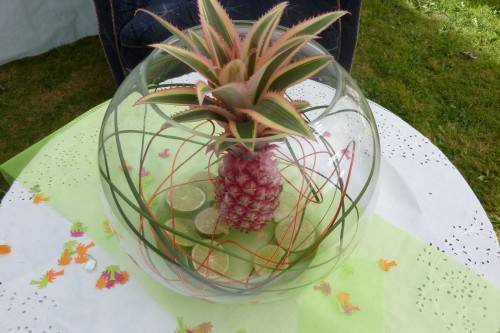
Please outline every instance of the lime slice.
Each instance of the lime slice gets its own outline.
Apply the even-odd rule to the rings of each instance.
[[[173,229],[177,232],[187,235],[193,238],[198,238],[195,230],[192,221],[187,219],[175,218],[175,220],[171,219],[167,220],[166,225]],[[175,235],[175,243],[180,246],[191,247],[196,243],[188,239],[178,235]],[[165,230],[164,233],[168,236],[170,240],[174,241],[174,234]]]
[[[214,279],[223,276],[227,271],[229,267],[229,255],[220,251],[198,244],[193,247],[191,255],[193,264],[195,269],[201,274],[206,277]],[[223,249],[222,245],[218,245],[217,248]]]
[[[277,224],[278,223],[285,221],[287,218],[295,213],[293,205],[289,205],[282,203],[277,207],[277,208],[274,213],[274,220]]]
[[[220,218],[216,208],[213,207],[206,208],[196,215],[195,220],[195,225],[197,230],[201,233],[207,235],[219,235],[224,233],[228,233],[228,227],[224,220]]]
[[[215,188],[212,182],[213,180],[214,182],[217,175],[212,173],[209,177],[208,172],[204,171],[202,171],[197,173],[190,178],[190,181],[194,183],[192,184],[202,189],[205,193],[207,202],[214,201],[215,199]]]
[[[285,249],[289,248],[294,238],[295,240],[293,245],[290,251],[303,251],[310,247],[315,242],[316,234],[314,226],[310,221],[304,219],[302,222],[298,221],[295,222],[295,228],[294,225],[294,219],[288,219],[288,221],[283,222],[277,225],[275,231],[275,238],[279,246]]]
[[[284,250],[276,245],[267,245],[257,250],[255,259],[254,260],[254,267],[257,274],[262,276],[269,275],[274,271],[282,270],[288,266],[286,263],[282,263],[279,265],[280,262],[285,255],[286,254]]]
[[[193,212],[197,210],[202,207],[205,202],[206,198],[205,193],[199,188],[195,186],[191,185],[184,185],[166,191],[166,203],[170,206],[175,210],[179,212]]]

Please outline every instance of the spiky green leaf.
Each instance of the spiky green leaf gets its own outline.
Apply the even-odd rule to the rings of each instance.
[[[231,114],[228,111],[216,106],[197,106],[191,108],[187,110],[181,111],[171,116],[171,119],[178,122],[188,122],[208,120],[213,120],[221,122],[227,122],[231,119],[233,119]]]
[[[215,0],[198,0],[198,7],[200,15],[200,20],[202,24],[207,24],[220,34],[225,43],[231,48],[238,46],[239,36],[234,25],[226,12],[219,2]]]
[[[238,108],[249,108],[251,105],[250,95],[247,88],[245,84],[241,82],[233,82],[219,87],[213,90],[212,94],[224,103],[229,109],[234,110]]]
[[[211,47],[215,56],[216,63],[221,67],[225,65],[226,63],[230,61],[231,57],[231,51],[228,46],[223,40],[219,33],[214,30],[210,25],[207,29],[209,38],[208,37],[208,42],[209,48]]]
[[[219,81],[221,85],[223,85],[232,82],[244,82],[246,79],[246,67],[244,62],[240,59],[234,59],[227,63],[222,69],[219,74]]]
[[[333,61],[331,56],[312,56],[293,63],[279,70],[270,78],[268,88],[265,90],[278,91],[283,91],[291,86],[299,83],[309,78],[318,72]]]
[[[290,102],[280,95],[275,93],[267,93],[262,98],[260,102],[256,105],[254,109],[242,109],[237,111],[245,114],[255,121],[282,133],[284,133],[312,138],[313,136],[303,118]]]
[[[310,35],[317,35],[327,28],[337,20],[349,12],[343,11],[333,11],[311,18],[300,23],[294,26],[289,29],[281,36],[277,40],[275,44],[269,51],[274,52],[280,44],[289,39],[297,36]]]
[[[206,96],[207,95],[211,93],[212,89],[203,81],[198,81],[195,86],[196,93],[198,101],[199,104],[202,105]]]
[[[169,88],[155,91],[143,96],[137,101],[136,101],[135,105],[142,104],[161,104],[184,105],[197,105],[198,101],[196,91],[196,89],[191,87],[172,87],[174,88]]]
[[[211,55],[208,47],[204,39],[197,33],[193,31],[189,30],[188,33],[195,46],[197,51],[202,55],[205,57],[210,57]]]
[[[258,52],[259,43],[263,47],[269,45],[269,39],[280,20],[283,12],[287,5],[285,2],[277,5],[271,9],[256,22],[246,36],[244,41],[242,54],[242,58],[246,60],[248,64],[248,71],[252,75],[256,57],[250,60],[252,51],[261,55],[262,47]]]
[[[275,15],[273,15],[272,21],[266,27],[262,32],[262,34],[259,39],[259,42],[257,46],[257,56],[260,57],[267,50],[270,45],[274,32],[280,21],[284,10],[288,3],[280,3],[275,8]]]
[[[270,59],[260,65],[258,70],[250,78],[248,84],[254,103],[258,102],[266,87],[272,75],[281,67],[286,65],[290,60],[302,47],[304,45],[314,37],[312,36],[299,36],[291,39],[286,42],[280,47],[280,51]]]
[[[143,12],[151,16],[170,32],[173,36],[177,37],[182,44],[189,50],[191,51],[195,50],[195,45],[190,37],[185,33],[158,15],[148,10],[140,8],[135,12]]]
[[[249,76],[253,75],[254,73],[257,60],[256,50],[254,49],[252,49],[246,60],[247,74]]]
[[[218,79],[216,74],[212,68],[212,65],[208,59],[202,56],[181,48],[166,44],[153,44],[152,46],[160,49],[168,53],[196,71],[205,77],[211,82],[218,85]]]
[[[225,140],[230,137],[231,137],[229,133],[225,132],[218,136],[215,140],[214,145],[214,149],[217,155],[221,154],[220,153],[220,152],[228,150],[228,149],[236,144],[235,142]]]
[[[242,122],[229,121],[229,129],[233,136],[238,139],[255,139],[257,134],[257,123],[253,120]],[[244,146],[250,150],[253,150],[255,145],[255,141],[244,141],[246,142],[241,142]]]

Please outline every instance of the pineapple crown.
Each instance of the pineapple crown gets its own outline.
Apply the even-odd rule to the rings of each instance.
[[[306,20],[288,29],[273,42],[272,38],[287,5],[285,1],[272,8],[257,21],[242,39],[227,13],[217,0],[197,0],[201,25],[201,34],[190,30],[182,31],[159,16],[144,9],[138,9],[154,17],[158,22],[180,41],[182,48],[164,43],[150,45],[171,55],[200,74],[205,79],[191,85],[174,86],[147,94],[138,100],[135,104],[159,104],[186,105],[187,109],[171,116],[172,121],[187,122],[207,120],[215,121],[225,129],[220,135],[214,147],[217,152],[224,151],[238,144],[250,150],[255,148],[255,138],[281,134],[313,137],[312,133],[301,114],[309,105],[306,101],[292,100],[285,95],[286,89],[313,76],[333,61],[330,55],[311,56],[292,62],[293,58],[301,48],[347,12],[341,11],[329,12]],[[225,138],[235,138],[230,143]]]

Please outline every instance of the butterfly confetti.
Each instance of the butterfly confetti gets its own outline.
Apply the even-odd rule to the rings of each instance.
[[[385,272],[387,272],[394,267],[398,265],[397,264],[395,260],[391,260],[381,259],[379,261],[379,265],[381,269]]]
[[[96,282],[96,288],[101,289],[105,288],[110,289],[114,287],[118,284],[123,285],[129,280],[129,276],[127,270],[120,270],[120,267],[117,265],[112,265],[107,267],[101,274],[100,278]]]
[[[341,292],[337,294],[337,300],[338,300],[343,312],[347,315],[351,315],[352,313],[360,310],[360,308],[359,307],[352,304],[350,299],[350,295],[345,292]]]
[[[323,137],[328,138],[330,138],[332,136],[331,132],[327,131],[324,131],[323,133]]]

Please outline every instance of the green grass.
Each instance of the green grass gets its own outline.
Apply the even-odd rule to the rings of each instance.
[[[368,97],[390,109],[433,141],[458,168],[478,196],[498,232],[500,228],[500,145],[500,6],[497,0],[364,0],[358,47],[352,73]],[[0,67],[0,162],[8,159],[95,105],[112,96],[115,88],[97,37],[91,37],[37,57],[21,60]],[[477,58],[472,60],[463,52],[472,52]],[[5,182],[1,188],[7,189]]]

